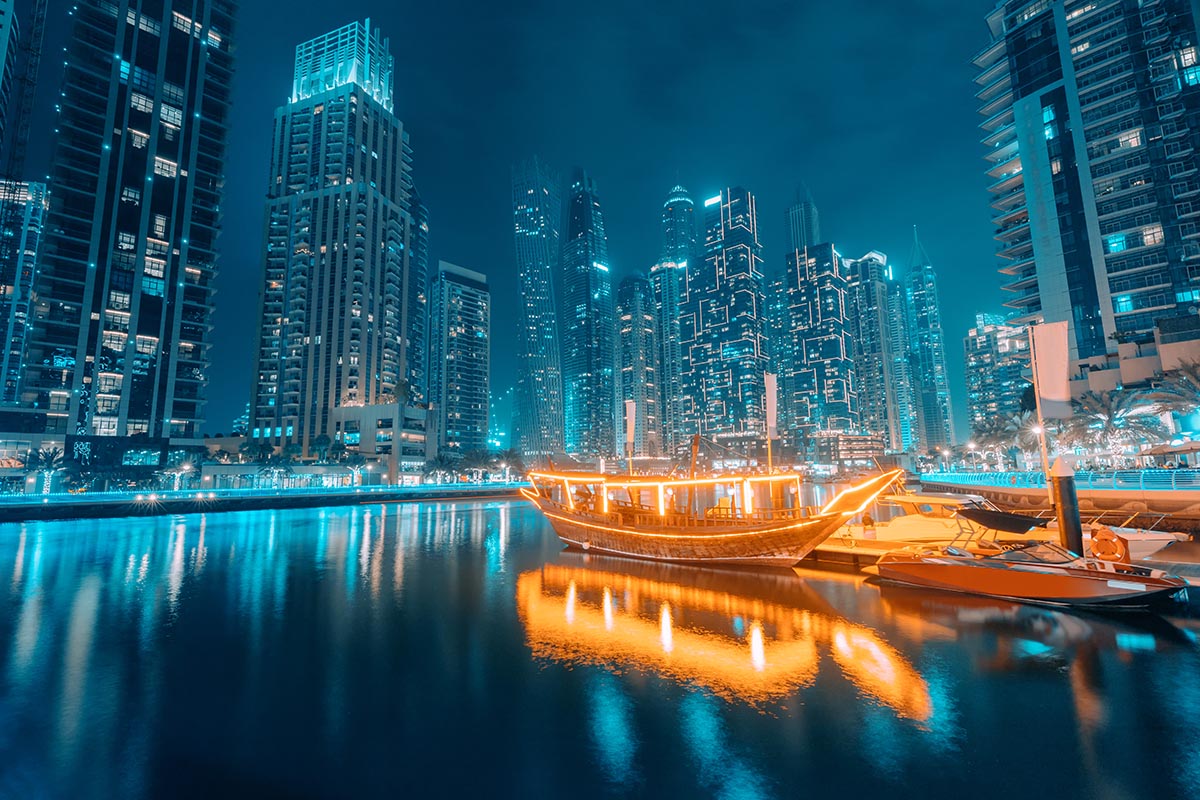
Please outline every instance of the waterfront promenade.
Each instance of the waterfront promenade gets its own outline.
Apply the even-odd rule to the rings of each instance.
[[[1200,470],[1168,469],[1147,469],[1104,472],[1081,471],[1076,473],[1075,478],[1081,511],[1088,517],[1102,516],[1105,522],[1190,532],[1200,532]],[[1042,472],[945,471],[921,474],[919,479],[924,489],[932,491],[965,492],[981,495],[998,504],[1015,510],[1049,511],[1049,500],[1046,479]]]
[[[410,486],[366,486],[335,488],[276,488],[66,493],[0,495],[0,523],[39,520],[138,517],[180,514],[357,505],[361,504],[445,500],[475,500],[516,497],[522,482],[461,483]]]

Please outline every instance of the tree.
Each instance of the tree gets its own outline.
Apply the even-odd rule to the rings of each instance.
[[[1163,412],[1172,412],[1185,416],[1190,416],[1200,410],[1200,361],[1183,362],[1175,369],[1166,374],[1161,384],[1146,394],[1146,399],[1153,401]]]
[[[68,464],[61,448],[55,448],[35,450],[31,449],[22,457],[23,467],[27,473],[36,473],[41,475],[42,493],[49,493],[52,477],[56,473],[64,470]]]
[[[343,441],[338,440],[331,443],[328,449],[327,456],[330,461],[337,463],[343,460],[347,453],[347,447]]]
[[[248,439],[239,446],[239,454],[241,455],[243,462],[256,463],[264,463],[274,455],[275,449],[268,441],[261,439]]]
[[[282,447],[281,458],[286,463],[294,463],[299,459],[303,452],[302,446],[299,443],[291,442]]]
[[[323,433],[313,439],[310,443],[310,449],[316,458],[318,462],[326,462],[330,449],[332,445],[332,440],[328,435]]]
[[[438,456],[438,457],[426,463],[424,469],[424,477],[431,478],[438,483],[446,483],[452,481],[457,471],[458,464],[445,456]]]
[[[495,464],[495,458],[493,454],[485,450],[473,450],[465,452],[459,464],[460,469],[469,473],[474,481],[482,480],[484,474],[491,470]]]
[[[498,451],[495,456],[496,463],[506,466],[510,474],[520,476],[524,476],[526,469],[522,453],[518,450],[512,448]]]
[[[1013,447],[1015,438],[1013,433],[1009,428],[1007,419],[1002,416],[991,416],[975,423],[972,432],[972,439],[986,458],[986,453],[995,452],[1000,456],[1001,466],[1005,466],[1003,461],[1008,458]]]
[[[1146,441],[1156,442],[1164,436],[1165,429],[1160,419],[1156,416],[1157,405],[1147,394],[1122,390],[1086,393],[1073,403],[1073,416],[1066,422],[1062,437],[1066,443],[1081,447],[1101,449],[1118,457],[1128,448]]]

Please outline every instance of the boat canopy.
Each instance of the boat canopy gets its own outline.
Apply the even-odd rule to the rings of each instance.
[[[966,507],[958,510],[957,515],[987,529],[1007,533],[1024,534],[1035,528],[1045,527],[1050,520],[984,508]]]

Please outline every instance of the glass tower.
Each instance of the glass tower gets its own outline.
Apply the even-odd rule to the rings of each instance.
[[[31,319],[31,300],[47,206],[45,184],[0,180],[0,323],[3,327],[4,356],[0,360],[0,404],[9,405],[17,403]]]
[[[661,437],[662,447],[667,454],[675,454],[686,438],[682,416],[683,374],[683,355],[681,347],[680,316],[682,296],[689,264],[696,259],[696,226],[694,204],[686,189],[677,185],[670,192],[663,206],[662,219],[662,249],[659,260],[650,270],[650,283],[656,319],[656,332]]]
[[[860,258],[846,261],[849,290],[854,310],[849,321],[854,350],[854,363],[857,388],[859,425],[862,432],[882,436],[887,450],[898,453],[904,449],[901,432],[898,382],[895,375],[896,355],[890,316],[889,291],[893,282],[892,269],[885,254],[872,250]]]
[[[257,368],[253,393],[251,436],[278,444],[299,443],[307,453],[314,437],[335,435],[329,413],[336,407],[396,402],[424,392],[422,369],[425,340],[423,264],[427,227],[422,206],[414,198],[408,137],[392,109],[392,61],[387,42],[367,21],[350,24],[296,47],[292,98],[276,111],[268,188],[265,256]]]
[[[682,418],[686,430],[740,449],[744,453],[765,444],[764,376],[768,363],[765,345],[766,317],[761,248],[758,236],[755,197],[740,187],[725,190],[704,202],[705,245],[703,262],[688,270],[681,322],[681,340],[684,358]]]
[[[633,455],[640,457],[661,455],[661,446],[659,412],[660,397],[656,365],[657,359],[657,345],[656,338],[657,318],[648,281],[643,277],[631,276],[621,281],[617,295],[617,317],[619,326],[621,409],[623,423],[620,432],[622,442],[626,442],[625,402],[634,401],[635,416]]]
[[[787,216],[789,239],[789,252],[793,252],[810,246],[814,246],[822,242],[820,228],[818,210],[809,191],[805,188],[805,194],[803,198],[798,197],[795,203],[788,209]]]
[[[525,455],[542,456],[563,452],[563,394],[556,287],[560,244],[561,202],[559,177],[543,162],[535,157],[514,167],[512,171],[512,197],[514,221],[514,241],[518,281],[519,318],[517,334],[518,362],[518,382],[516,388],[516,447]]]
[[[1023,376],[1029,365],[1028,332],[1025,327],[1010,325],[1005,315],[982,313],[976,315],[976,323],[964,339],[968,414],[973,431],[978,429],[989,419],[1001,418],[1020,412],[1021,398],[1029,383]]]
[[[917,428],[916,437],[918,448],[924,451],[939,450],[953,446],[952,414],[945,359],[945,351],[935,273],[929,258],[918,237],[914,225],[914,240],[905,287],[905,297],[908,314],[908,328],[910,376]]]
[[[46,429],[60,433],[105,435],[196,436],[204,419],[218,234],[220,228],[232,62],[231,51],[235,4],[226,0],[203,0],[173,7],[149,0],[81,0],[73,6],[50,175],[50,201],[43,255],[34,288],[34,325],[26,358],[22,404],[46,412]]]
[[[845,261],[832,244],[823,243],[795,251],[787,255],[788,324],[786,334],[790,339],[790,369],[785,372],[783,404],[788,406],[787,416],[800,441],[818,432],[857,432],[859,420],[854,345],[851,329],[853,300]]]
[[[1184,322],[1200,298],[1200,187],[1196,149],[1200,142],[1200,44],[1196,4],[1182,0],[1158,0],[1134,3],[1121,0],[1014,0],[997,4],[987,17],[991,40],[974,58],[996,237],[1016,323],[1069,321],[1072,360],[1116,354],[1118,342],[1152,342],[1157,321]]]
[[[439,420],[439,453],[455,458],[469,452],[488,448],[490,402],[489,391],[490,357],[490,293],[485,275],[441,260],[432,284],[431,295],[432,315],[430,351],[431,375],[431,399]]]
[[[608,457],[619,453],[617,437],[618,360],[614,294],[603,218],[595,184],[585,172],[576,169],[571,185],[567,209],[566,230],[562,245],[562,319],[565,449],[567,453],[591,457]]]

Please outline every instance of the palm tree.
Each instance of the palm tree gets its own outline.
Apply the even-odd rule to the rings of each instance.
[[[65,456],[61,449],[57,447],[37,450],[30,449],[22,458],[24,468],[27,473],[39,473],[42,477],[42,493],[49,493],[51,484],[52,476],[65,468],[67,464]]]
[[[1128,448],[1148,440],[1159,441],[1165,432],[1162,422],[1155,414],[1157,404],[1143,393],[1120,390],[1088,392],[1073,403],[1074,414],[1066,423],[1063,435],[1065,441],[1076,446],[1100,448],[1118,457]]]
[[[1003,417],[996,416],[986,418],[975,423],[972,432],[972,439],[984,455],[986,464],[986,454],[993,451],[999,455],[1000,467],[1004,466],[1004,462],[1013,446],[1014,437],[1007,424],[1007,420]]]
[[[284,446],[280,455],[281,459],[286,463],[294,463],[299,459],[303,452],[303,448],[299,443],[291,442]]]
[[[347,448],[344,442],[340,439],[331,443],[328,449],[327,454],[328,460],[337,463],[343,460],[347,453]]]
[[[332,440],[328,435],[323,433],[313,439],[310,443],[310,449],[318,462],[324,462],[327,458],[332,444]]]
[[[1178,367],[1165,375],[1162,383],[1153,390],[1146,393],[1146,399],[1154,401],[1162,411],[1176,413],[1186,417],[1195,414],[1200,407],[1200,361],[1182,362]]]
[[[444,456],[439,456],[425,464],[424,471],[425,478],[433,478],[434,482],[442,483],[451,482],[458,468],[458,463]]]
[[[482,480],[483,474],[489,471],[495,464],[495,458],[492,453],[485,450],[473,450],[465,452],[459,464],[460,468],[470,473],[473,480]]]
[[[496,463],[504,466],[501,467],[508,470],[509,474],[523,476],[526,471],[523,455],[519,450],[512,448],[499,451],[495,454]]]

